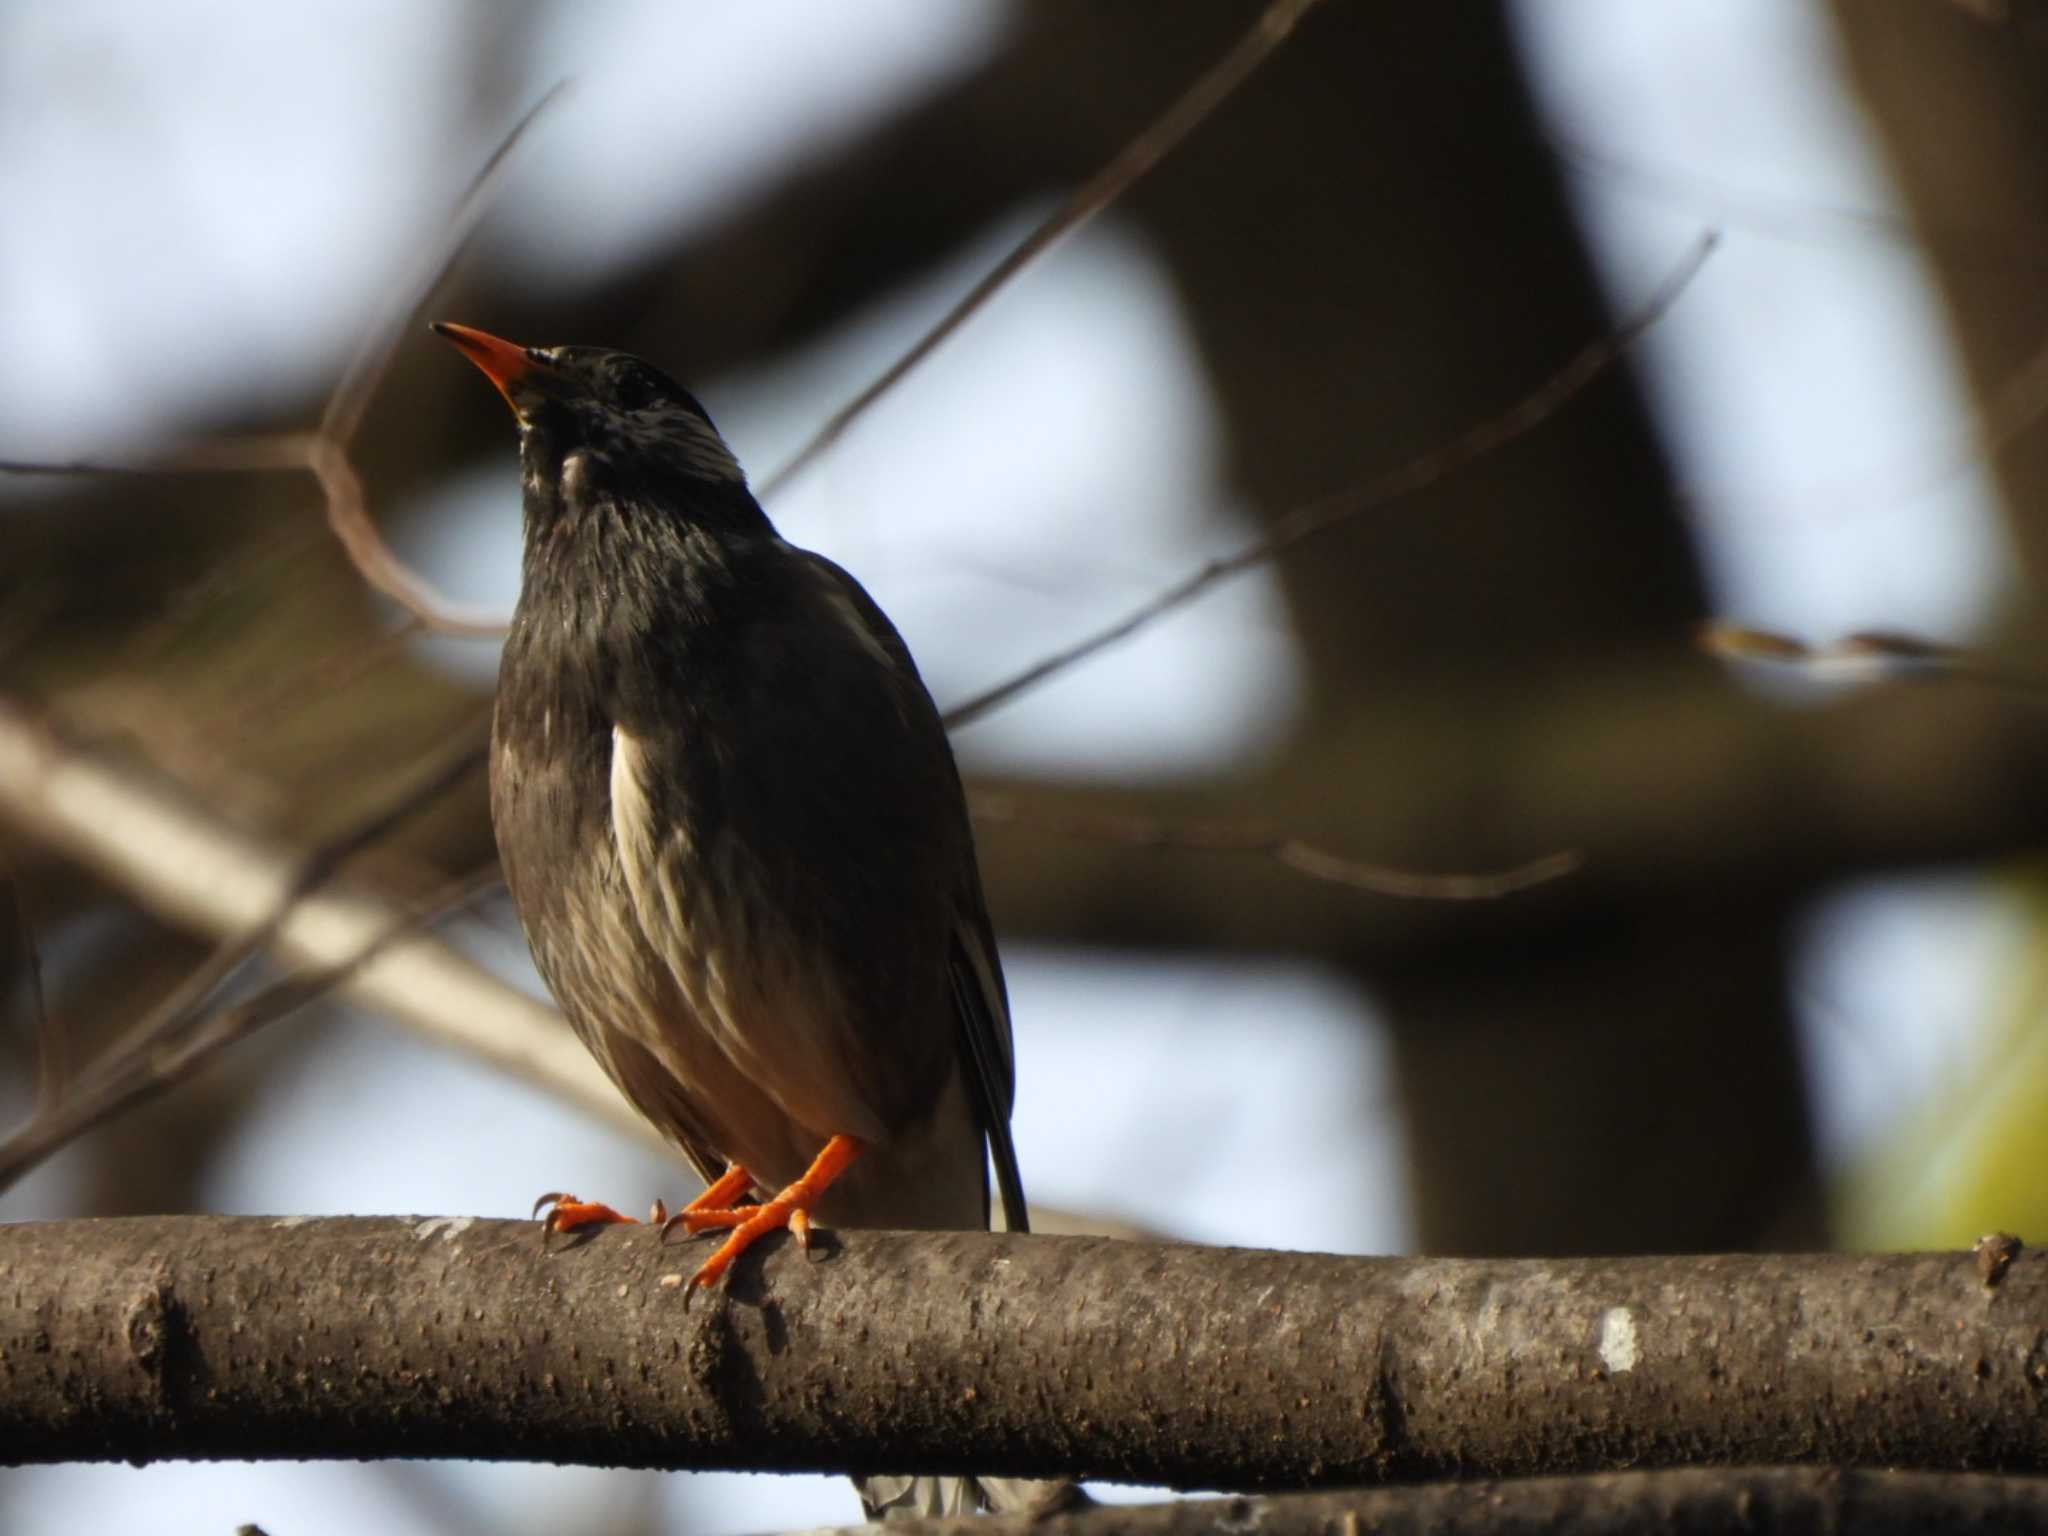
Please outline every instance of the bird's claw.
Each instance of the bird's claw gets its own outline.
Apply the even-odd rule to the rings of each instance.
[[[659,1228],[657,1241],[664,1244],[667,1242],[670,1232],[678,1226],[686,1226],[690,1213],[686,1210],[679,1210],[673,1214],[663,1216],[657,1224]]]
[[[586,1238],[601,1226],[613,1224],[636,1224],[635,1220],[602,1203],[584,1201],[566,1192],[550,1192],[539,1197],[533,1205],[533,1214],[541,1219],[540,1241],[545,1250],[550,1236],[558,1231]],[[544,1207],[547,1213],[540,1217]]]

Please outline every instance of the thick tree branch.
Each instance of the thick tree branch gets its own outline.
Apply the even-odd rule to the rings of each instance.
[[[730,1295],[689,1301],[690,1250],[643,1229],[612,1229],[579,1248],[544,1254],[527,1221],[169,1217],[0,1227],[0,1459],[479,1457],[685,1468],[982,1471],[1256,1489],[1700,1463],[1817,1463],[2048,1469],[2048,1260],[2027,1253],[1987,1287],[1971,1255],[1751,1257],[1518,1262],[1358,1259],[1087,1239],[845,1232],[807,1263],[785,1245],[740,1265]]]
[[[2014,855],[2047,839],[2048,715],[2036,700],[1958,679],[1863,689],[1796,712],[1742,695],[1705,670],[1658,669],[1650,662],[1597,672],[1536,698],[1413,687],[1414,705],[1396,703],[1308,742],[1281,780],[1159,784],[1125,792],[980,777],[976,792],[1030,804],[1036,816],[1131,814],[1177,825],[1244,815],[1248,806],[1286,805],[1289,831],[1353,858],[1401,868],[1495,868],[1541,850],[1574,849],[1584,860],[1575,876],[1486,909],[1407,902],[1358,904],[1253,861],[1047,838],[1021,826],[984,825],[980,842],[992,910],[1005,933],[1146,947],[1244,949],[1368,959],[1381,977],[1437,959],[1438,947],[1511,926],[1524,936],[1617,901],[1756,901],[1770,894],[1867,873]]]
[[[1134,1506],[1105,1505],[1048,1518],[1025,1515],[889,1522],[890,1536],[1248,1536],[1322,1536],[1369,1531],[1378,1536],[1636,1536],[1652,1530],[1662,1536],[1717,1536],[1736,1530],[1756,1536],[1838,1536],[1918,1536],[1933,1530],[2038,1534],[2048,1523],[2048,1481],[2020,1477],[1826,1468],[1753,1467],[1675,1470],[1430,1484],[1263,1497],[1247,1496]],[[848,1528],[844,1536],[873,1535],[870,1527]]]

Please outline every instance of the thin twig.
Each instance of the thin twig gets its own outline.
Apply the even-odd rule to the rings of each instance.
[[[227,936],[197,968],[137,1020],[83,1075],[77,1087],[82,1094],[96,1091],[103,1081],[129,1073],[133,1062],[157,1055],[186,1026],[211,995],[251,957],[272,945],[302,902],[330,880],[342,864],[435,801],[482,766],[486,749],[476,722],[456,734],[457,745],[402,782],[368,814],[312,852],[300,864],[265,917],[248,930]]]
[[[1546,422],[1618,361],[1625,351],[1670,310],[1718,244],[1718,236],[1711,232],[1701,236],[1643,307],[1614,330],[1580,350],[1558,370],[1506,410],[1396,468],[1358,485],[1297,507],[1280,517],[1266,534],[1229,555],[1212,560],[1118,620],[949,709],[944,717],[950,729],[962,728],[1111,645],[1129,637],[1185,605],[1220,582],[1276,558],[1308,540],[1441,481],[1457,469],[1495,452]]]
[[[348,451],[368,405],[416,315],[455,265],[494,194],[510,155],[538,117],[563,94],[567,81],[553,85],[507,132],[465,189],[436,250],[412,283],[398,290],[404,301],[393,300],[366,332],[364,341],[332,393],[305,461],[323,489],[330,526],[363,577],[429,628],[441,633],[479,637],[500,636],[508,625],[501,615],[453,604],[397,557],[370,516],[359,476]]]
[[[408,321],[447,276],[492,197],[510,155],[540,114],[560,97],[566,81],[549,89],[498,142],[459,200],[440,243],[413,282],[396,289],[399,294],[372,323],[326,403],[318,429],[208,439],[184,446],[158,459],[137,464],[0,460],[0,473],[37,476],[130,476],[203,471],[307,471],[321,488],[328,524],[363,579],[433,632],[466,636],[497,636],[507,627],[502,616],[452,603],[402,561],[384,539],[369,511],[361,480],[348,452],[354,435],[405,334]]]
[[[367,407],[418,312],[448,277],[496,192],[512,153],[539,118],[560,99],[570,84],[565,78],[552,85],[505,133],[463,192],[437,246],[426,253],[412,281],[393,290],[394,296],[364,333],[364,339],[332,393],[320,423],[319,435],[340,446],[352,443]]]
[[[482,871],[450,882],[424,904],[391,919],[347,957],[335,963],[298,970],[245,999],[196,1019],[173,1039],[163,1034],[147,1050],[120,1049],[58,1102],[39,1109],[28,1125],[0,1145],[0,1193],[57,1151],[122,1112],[186,1080],[229,1047],[336,990],[395,942],[425,931],[496,888],[498,875],[494,862]]]
[[[0,459],[0,472],[29,477],[141,477],[194,472],[253,472],[303,469],[312,434],[300,431],[281,432],[227,435],[194,441],[158,456],[128,463],[92,460],[44,461]]]
[[[281,898],[304,869],[302,856],[229,821],[214,808],[104,754],[90,753],[0,696],[0,824],[69,857],[123,891],[164,922],[221,939],[243,935],[277,913]],[[638,1135],[649,1135],[553,1008],[450,946],[423,935],[380,955],[349,978],[345,989],[358,1004],[530,1083],[539,1083],[598,1117]],[[300,900],[280,923],[273,947],[285,963],[321,966],[343,962],[392,919],[399,906],[377,893],[336,883]]]
[[[1156,848],[1253,853],[1312,879],[1399,898],[1446,901],[1493,900],[1568,875],[1584,865],[1582,853],[1561,851],[1507,870],[1481,873],[1424,874],[1349,859],[1265,823],[1216,820],[1176,820],[1100,811],[1053,810],[1000,792],[970,791],[970,808],[978,821],[1023,825],[1072,838]]]
[[[1112,203],[1152,169],[1223,104],[1289,36],[1317,0],[1272,0],[1246,34],[1156,119],[995,266],[902,356],[822,425],[797,453],[763,482],[761,496],[767,500],[840,439],[854,421],[917,366],[1027,266]]]
[[[362,484],[345,446],[315,433],[293,431],[197,441],[155,459],[126,464],[85,460],[56,463],[0,459],[0,472],[22,475],[106,476],[133,477],[198,472],[308,472],[320,487],[327,522],[353,565],[373,588],[400,605],[425,628],[441,634],[480,637],[502,635],[507,623],[499,616],[452,602],[406,565],[391,548],[369,514]]]
[[[323,438],[315,438],[310,445],[306,465],[322,489],[329,525],[360,574],[378,591],[396,602],[435,633],[472,637],[493,637],[505,633],[507,620],[486,610],[455,604],[407,566],[389,546],[369,514],[360,478],[345,448]]]
[[[1931,250],[1972,269],[2038,272],[2048,263],[2035,232],[2017,226],[1940,224],[1875,207],[1820,204],[1807,197],[1781,198],[1759,189],[1728,183],[1559,132],[1551,132],[1547,140],[1565,165],[1589,177],[1598,177],[1706,219],[1721,227],[1781,240],[1839,243],[1844,234],[1894,244],[1920,254]]]
[[[1693,638],[1699,651],[1723,661],[1763,664],[1791,671],[1818,682],[1951,679],[2019,692],[2039,692],[2048,688],[2048,673],[2005,665],[1969,649],[1901,631],[1871,630],[1854,632],[1817,646],[1784,633],[1753,628],[1722,619],[1702,624]]]
[[[369,813],[306,856],[262,922],[223,941],[204,962],[144,1014],[78,1078],[60,1100],[41,1103],[28,1125],[0,1147],[0,1191],[51,1153],[122,1108],[178,1082],[233,1041],[339,986],[395,939],[415,929],[415,913],[403,911],[340,962],[303,971],[208,1019],[197,1016],[209,997],[255,953],[272,945],[305,898],[327,883],[350,857],[376,842],[478,769],[485,751],[475,724],[457,733],[456,746],[413,775]]]

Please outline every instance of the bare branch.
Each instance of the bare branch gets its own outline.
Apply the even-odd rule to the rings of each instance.
[[[107,1459],[455,1456],[668,1467],[1064,1475],[1246,1490],[1326,1487],[1442,1476],[1539,1474],[1691,1461],[2048,1470],[2048,1420],[2038,1411],[2048,1313],[2048,1258],[2028,1252],[1987,1288],[1971,1254],[1504,1261],[1373,1259],[1000,1234],[842,1232],[812,1261],[778,1237],[738,1266],[729,1295],[688,1303],[693,1244],[662,1243],[650,1228],[613,1228],[578,1248],[543,1254],[533,1223],[467,1220],[156,1217],[0,1225],[0,1459],[22,1462]]]
[[[287,432],[244,437],[203,440],[180,447],[154,460],[126,465],[87,461],[55,463],[0,459],[0,471],[20,475],[75,475],[138,476],[192,472],[247,472],[308,471],[320,485],[328,524],[359,573],[376,590],[401,605],[419,624],[438,633],[471,636],[495,636],[507,627],[501,618],[449,602],[398,558],[370,517],[362,486],[345,446],[315,433]]]
[[[192,974],[159,1002],[104,1054],[95,1071],[124,1071],[127,1059],[154,1053],[247,959],[273,945],[301,902],[329,881],[347,859],[381,839],[386,833],[482,766],[484,748],[472,729],[457,733],[457,747],[406,780],[369,815],[303,859],[268,912],[243,931],[230,933]],[[352,963],[372,945],[367,939],[351,956],[339,957],[332,964]],[[0,1188],[5,1186],[4,1171],[0,1171]]]
[[[1076,811],[1029,804],[1010,793],[969,789],[970,809],[977,821],[1023,825],[1067,837],[1155,848],[1252,853],[1309,878],[1372,893],[1409,899],[1451,901],[1493,900],[1571,874],[1583,865],[1583,856],[1575,851],[1558,852],[1511,869],[1493,872],[1431,875],[1350,860],[1265,822],[1199,819],[1177,820],[1102,811]]]
[[[2048,1526],[2048,1488],[2038,1479],[2000,1475],[1799,1467],[1679,1468],[1675,1469],[1503,1480],[1481,1479],[1323,1493],[1202,1499],[1146,1505],[1103,1505],[1075,1514],[962,1517],[888,1522],[889,1536],[1248,1536],[1310,1536],[1370,1532],[1375,1536],[1585,1536],[1721,1536],[1737,1530],[1755,1536],[1853,1532],[1860,1536],[1920,1536],[1939,1529],[2034,1535]],[[845,1528],[839,1536],[873,1536],[871,1526]]]
[[[1717,235],[1703,235],[1647,303],[1615,330],[1582,349],[1540,385],[1509,408],[1387,473],[1292,510],[1278,519],[1264,536],[1227,556],[1209,562],[1115,622],[951,708],[945,716],[949,728],[962,728],[1109,646],[1126,639],[1195,599],[1217,583],[1285,554],[1310,539],[1439,482],[1458,469],[1496,451],[1545,423],[1617,362],[1628,348],[1670,311],[1716,247]]]
[[[363,416],[403,338],[425,303],[446,279],[495,195],[510,156],[537,120],[558,101],[569,85],[562,79],[545,91],[502,137],[470,181],[435,246],[429,248],[413,281],[395,288],[392,300],[366,330],[362,343],[333,392],[321,421],[318,436],[342,448],[352,443]]]
[[[906,376],[1027,266],[1120,197],[1215,112],[1282,44],[1317,0],[1272,0],[1245,35],[1155,120],[1010,252],[883,374],[837,411],[790,460],[767,478],[760,490],[765,501],[843,437],[853,422]]]
[[[149,1009],[58,1097],[42,1097],[29,1123],[0,1145],[0,1192],[63,1145],[120,1111],[177,1083],[243,1036],[328,993],[398,940],[427,926],[425,914],[407,905],[346,956],[306,974],[292,976],[239,1005],[203,1019],[197,1015],[209,997],[255,954],[271,946],[304,900],[326,884],[349,858],[373,845],[482,766],[485,750],[478,722],[454,734],[455,746],[407,777],[370,812],[304,858],[269,913],[245,931],[230,934],[196,970]],[[471,879],[457,893],[464,903],[475,898]],[[486,872],[495,885],[495,866]]]
[[[169,1009],[167,998],[125,1040],[99,1060],[73,1088],[40,1105],[28,1125],[0,1145],[0,1192],[66,1145],[123,1112],[174,1087],[251,1034],[330,994],[395,944],[420,933],[499,885],[495,862],[479,875],[449,883],[438,896],[392,919],[352,954],[336,964],[298,971],[235,1004],[191,1020]],[[279,922],[290,915],[289,905],[278,913]]]
[[[90,460],[51,462],[0,458],[0,472],[27,477],[140,477],[193,472],[265,472],[304,469],[314,434],[303,432],[279,432],[208,438],[175,447],[154,458],[124,464]]]
[[[361,481],[349,453],[350,444],[412,316],[445,277],[488,204],[509,155],[539,115],[558,98],[565,85],[557,84],[518,120],[490,154],[464,194],[421,275],[370,326],[327,403],[318,430],[208,439],[178,448],[150,463],[121,465],[81,461],[46,463],[13,459],[0,460],[0,472],[21,475],[139,475],[203,471],[308,471],[321,488],[328,524],[359,573],[376,590],[403,607],[420,625],[439,633],[473,636],[501,635],[507,626],[502,616],[453,604],[397,557],[370,516]]]
[[[477,637],[500,636],[507,628],[506,618],[451,602],[403,563],[387,543],[368,512],[361,481],[345,448],[318,436],[309,442],[305,467],[314,475],[322,490],[329,525],[360,574],[374,589],[396,602],[423,625],[437,633]]]
[[[1971,270],[2039,272],[2045,261],[2036,232],[2018,223],[1945,223],[1876,207],[1824,203],[1810,195],[1777,196],[1761,187],[1717,180],[1683,164],[1645,159],[1631,145],[1626,151],[1552,129],[1545,136],[1565,166],[1589,178],[1598,178],[1652,201],[1677,207],[1726,229],[1777,240],[1835,245],[1847,240],[1883,242],[1908,249],[1917,256],[1935,251]]]
[[[2048,687],[2048,673],[2013,667],[1963,647],[1896,630],[1857,631],[1818,646],[1784,633],[1750,627],[1726,620],[1714,620],[1699,626],[1694,644],[1706,654],[1725,661],[1762,664],[1789,669],[1817,681],[1868,681],[1902,679],[1955,679],[2018,692],[2038,692]]]
[[[12,703],[0,699],[0,823],[75,859],[172,924],[225,938],[250,932],[279,911],[300,869],[300,854],[244,831],[160,781],[73,746]],[[526,1080],[542,1082],[617,1124],[647,1134],[552,1007],[511,986],[439,941],[422,934],[390,947],[350,978],[343,992],[361,1005],[474,1054]],[[321,968],[342,964],[405,914],[403,907],[362,892],[330,888],[299,902],[276,928],[276,947],[286,962]]]

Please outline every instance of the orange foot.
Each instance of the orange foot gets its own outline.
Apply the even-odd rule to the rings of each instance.
[[[732,1162],[721,1176],[684,1207],[679,1216],[684,1217],[704,1211],[729,1209],[737,1198],[746,1193],[754,1183],[753,1176],[740,1164]],[[674,1221],[670,1218],[662,1218],[665,1228]]]
[[[805,1173],[766,1203],[714,1209],[707,1200],[713,1190],[663,1225],[682,1224],[690,1234],[721,1228],[731,1229],[727,1238],[693,1276],[692,1284],[706,1289],[715,1284],[742,1253],[769,1232],[788,1227],[801,1247],[809,1247],[809,1209],[859,1155],[863,1145],[850,1135],[834,1134]],[[741,1170],[733,1169],[712,1188],[719,1191]],[[746,1185],[740,1184],[731,1192],[735,1194]]]
[[[558,1192],[550,1192],[538,1197],[533,1208],[534,1215],[539,1216],[543,1207],[549,1208],[541,1224],[541,1239],[544,1249],[550,1236],[555,1232],[580,1233],[602,1225],[635,1222],[635,1218],[629,1217],[602,1203],[582,1201],[574,1195]]]
[[[538,1217],[543,1207],[548,1207],[541,1234],[543,1246],[553,1232],[578,1233],[607,1224],[637,1224],[635,1220],[602,1203],[583,1201],[573,1195],[552,1191],[537,1198],[532,1211]],[[734,1164],[672,1219],[660,1199],[655,1201],[648,1220],[664,1229],[697,1212],[725,1209],[752,1185],[752,1177],[743,1167]]]

